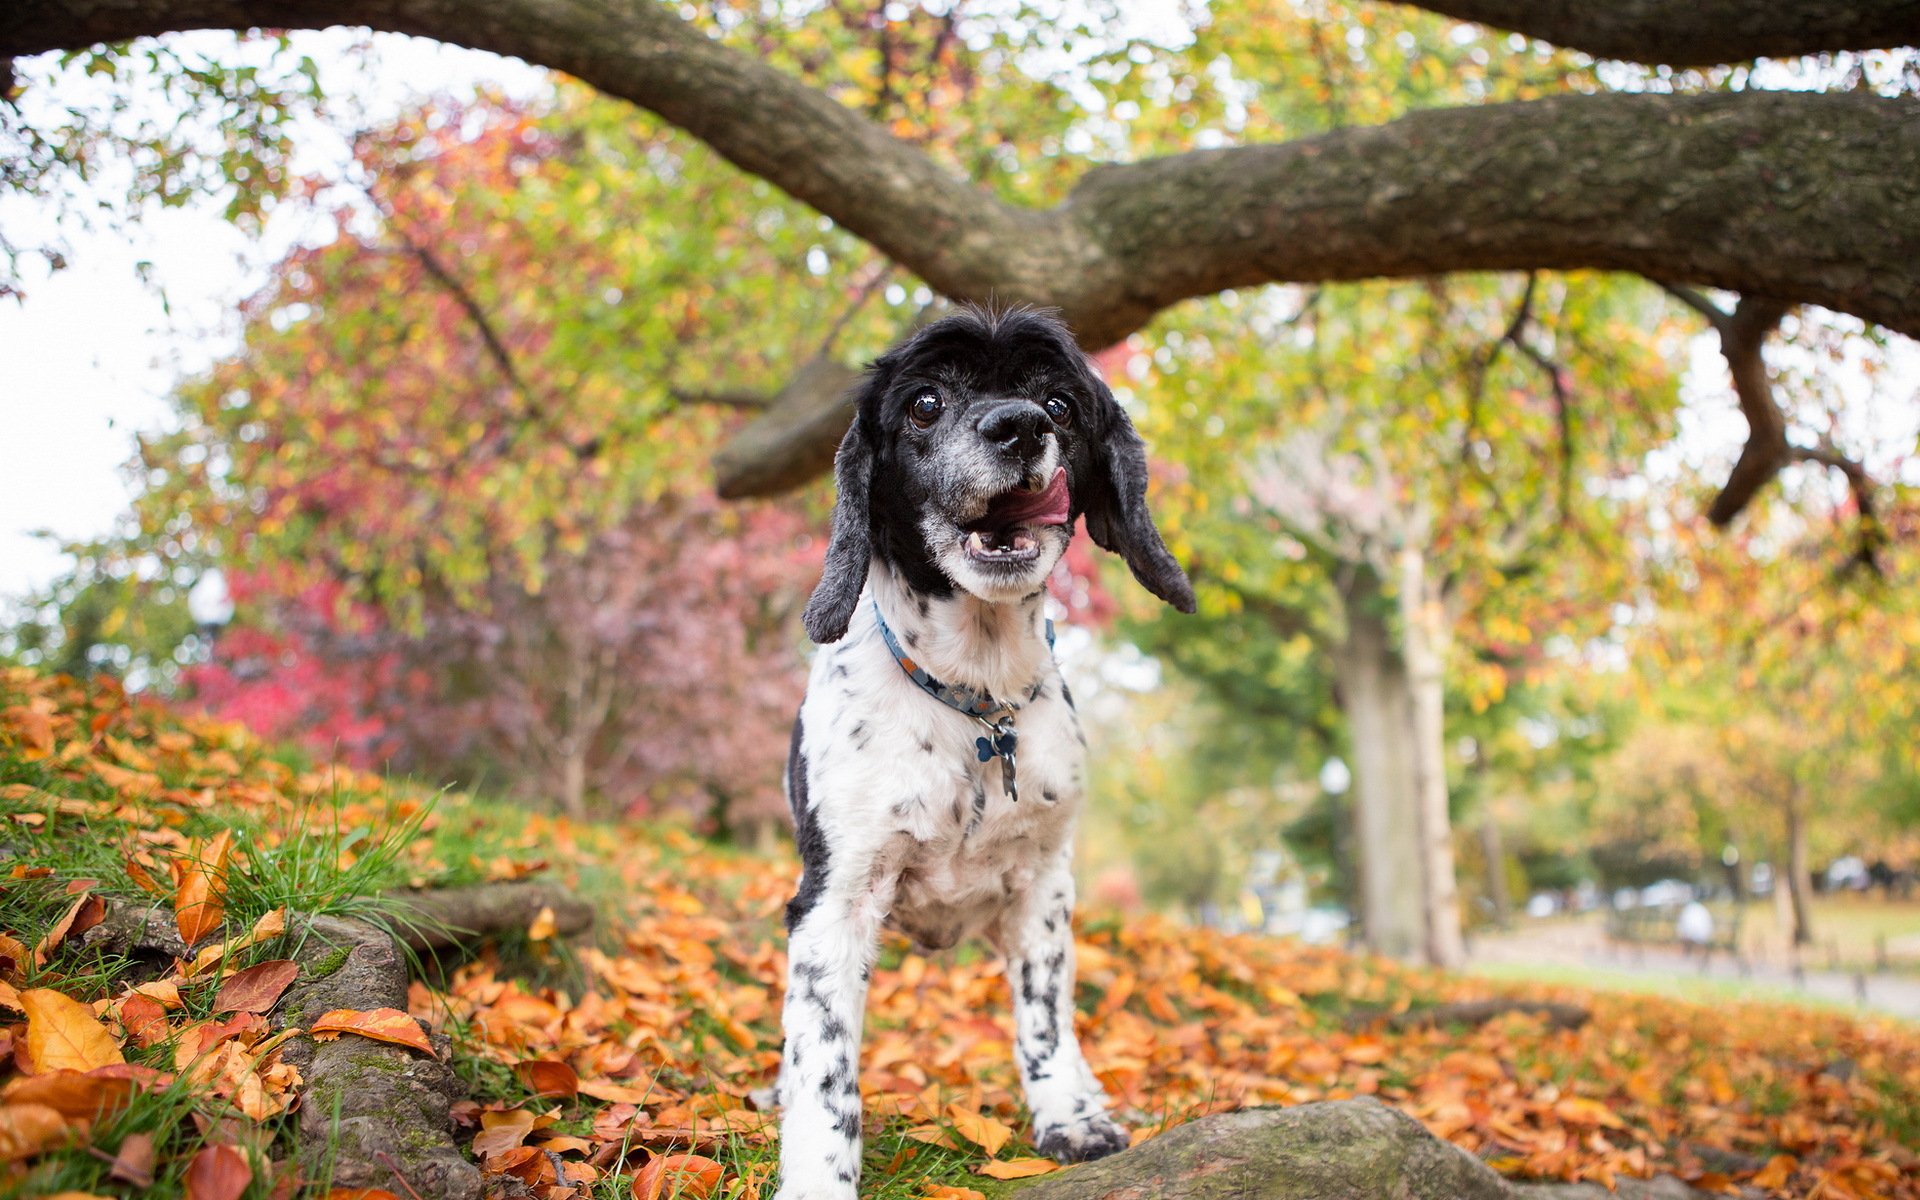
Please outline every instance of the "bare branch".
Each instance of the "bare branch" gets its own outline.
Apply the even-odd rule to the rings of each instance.
[[[1738,404],[1749,425],[1749,436],[1726,483],[1707,511],[1711,523],[1724,527],[1732,521],[1789,460],[1784,416],[1775,400],[1762,352],[1765,341],[1790,308],[1776,301],[1744,295],[1719,330],[1722,353],[1730,369]]]
[[[537,407],[509,352],[494,328],[486,312],[471,292],[439,259],[428,247],[410,237],[390,221],[387,229],[401,244],[403,251],[415,259],[433,280],[446,290],[461,308],[475,328],[490,358],[527,411],[531,412]]]
[[[1856,507],[1856,539],[1855,550],[1849,561],[1850,565],[1866,569],[1878,574],[1880,570],[1879,553],[1888,543],[1890,536],[1878,513],[1873,480],[1864,465],[1829,446],[1816,447],[1792,447],[1789,452],[1790,461],[1818,464],[1840,471],[1846,479]]]
[[[1732,315],[1717,305],[1703,293],[1691,287],[1655,280],[1657,284],[1666,292],[1706,318],[1715,330],[1724,332]]]

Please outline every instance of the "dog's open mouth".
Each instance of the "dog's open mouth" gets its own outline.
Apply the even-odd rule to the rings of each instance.
[[[1070,514],[1070,501],[1065,468],[1059,468],[1045,488],[1033,490],[1017,489],[1002,494],[994,499],[982,517],[966,526],[966,553],[973,561],[987,563],[1021,563],[1033,560],[1041,552],[1035,532],[1039,527],[1067,524]]]

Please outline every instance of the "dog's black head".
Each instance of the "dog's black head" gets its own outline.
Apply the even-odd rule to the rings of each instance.
[[[1123,557],[1142,585],[1183,612],[1194,611],[1192,586],[1161,540],[1146,510],[1147,465],[1142,441],[1065,326],[1052,316],[1024,308],[1000,312],[968,307],[919,331],[872,363],[856,398],[857,412],[836,456],[838,496],[824,574],[805,611],[804,624],[815,642],[828,643],[843,637],[875,554],[916,590],[941,597],[959,589],[990,602],[1017,600],[1038,590],[1068,545],[1075,517],[1084,513],[1093,540]]]

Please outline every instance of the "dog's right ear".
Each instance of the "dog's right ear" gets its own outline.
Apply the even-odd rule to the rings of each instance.
[[[867,577],[871,555],[870,483],[873,469],[874,445],[867,428],[867,395],[882,383],[877,367],[857,398],[855,417],[836,452],[835,463],[837,494],[830,539],[821,580],[811,596],[803,614],[803,625],[814,643],[826,644],[838,641],[845,633]]]

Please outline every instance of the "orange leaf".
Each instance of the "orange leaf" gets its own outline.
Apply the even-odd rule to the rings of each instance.
[[[0,1100],[7,1104],[39,1105],[54,1109],[70,1120],[95,1121],[119,1112],[127,1106],[138,1087],[135,1080],[123,1073],[93,1073],[62,1069],[14,1079],[0,1093]]]
[[[982,1148],[989,1156],[996,1155],[1014,1136],[1012,1129],[998,1120],[981,1114],[960,1104],[949,1104],[945,1113],[959,1134]]]
[[[21,1005],[28,1018],[27,1048],[36,1073],[58,1070],[86,1071],[98,1067],[125,1062],[119,1046],[103,1024],[95,1017],[91,1008],[51,989],[30,989],[20,994]]]
[[[20,1104],[0,1106],[0,1162],[11,1162],[32,1156],[51,1146],[67,1140],[78,1129],[57,1111],[44,1105]]]
[[[927,1184],[921,1194],[922,1200],[986,1200],[984,1194],[976,1190],[968,1188],[933,1184]]]
[[[392,1007],[371,1010],[333,1010],[324,1014],[310,1025],[309,1033],[322,1041],[343,1033],[352,1033],[375,1040],[411,1048],[430,1055],[434,1053],[426,1034],[416,1019]]]
[[[388,1190],[372,1188],[333,1187],[326,1194],[323,1200],[401,1200],[396,1194]]]
[[[1033,1157],[1015,1158],[1016,1159],[990,1161],[979,1168],[978,1173],[997,1179],[1008,1180],[1032,1177],[1047,1174],[1060,1169],[1060,1164],[1051,1159]]]
[[[299,973],[299,965],[289,960],[275,960],[257,964],[236,973],[225,980],[215,998],[212,1011],[216,1013],[235,1011],[253,1013],[268,1013]]]
[[[244,1154],[231,1145],[210,1145],[198,1151],[189,1163],[184,1179],[187,1200],[238,1200],[252,1181],[253,1171]]]
[[[653,1158],[634,1176],[631,1187],[632,1200],[664,1200],[669,1197],[705,1198],[711,1195],[720,1185],[724,1171],[720,1163],[700,1155],[673,1154]]]
[[[580,1094],[610,1103],[621,1103],[636,1104],[645,1102],[654,1093],[654,1089],[620,1084],[604,1080],[585,1080],[576,1082],[576,1091]]]
[[[52,953],[71,935],[77,935],[98,924],[105,917],[105,905],[101,898],[86,892],[80,896],[62,917],[37,944],[33,952],[34,963],[44,965]]]
[[[127,1035],[143,1047],[151,1047],[166,1039],[169,1031],[165,1008],[159,1001],[142,994],[134,994],[127,997],[118,1004],[118,1018]]]
[[[557,920],[551,906],[544,906],[535,917],[527,931],[529,941],[538,942],[552,938],[557,931]]]
[[[573,1067],[564,1062],[541,1059],[521,1062],[515,1068],[516,1074],[537,1096],[570,1099],[580,1092],[581,1083]]]
[[[38,759],[51,754],[54,748],[54,738],[51,714],[23,705],[11,707],[0,712],[10,726],[19,733],[21,742],[33,753],[22,756],[28,759]]]
[[[109,1174],[110,1178],[144,1189],[152,1186],[155,1154],[152,1136],[145,1133],[133,1133],[123,1139],[115,1155]]]
[[[534,1127],[535,1115],[530,1111],[516,1109],[497,1112],[485,1112],[481,1114],[482,1131],[473,1138],[472,1150],[476,1157],[485,1158],[519,1147]]]
[[[1582,1125],[1595,1125],[1622,1130],[1627,1126],[1608,1106],[1596,1100],[1579,1097],[1568,1097],[1558,1101],[1553,1108],[1555,1115],[1569,1124]]]
[[[175,897],[176,922],[182,938],[189,946],[196,945],[218,928],[223,918],[227,871],[232,849],[232,832],[223,830],[205,845],[195,844],[195,852],[186,864]]]
[[[1798,1165],[1798,1161],[1793,1155],[1779,1154],[1772,1157],[1767,1163],[1749,1182],[1754,1186],[1767,1189],[1780,1189],[1785,1187],[1791,1179]]]

